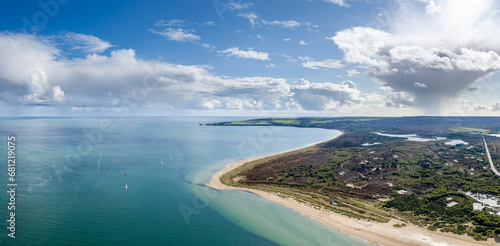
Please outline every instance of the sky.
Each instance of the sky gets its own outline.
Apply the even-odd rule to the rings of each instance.
[[[361,0],[159,0],[143,1],[111,0],[107,1],[87,0],[0,0],[0,116],[182,116],[186,115],[267,116],[280,117],[303,116],[410,116],[418,115],[465,116],[500,116],[500,74],[500,3],[490,0],[399,0],[393,1]]]

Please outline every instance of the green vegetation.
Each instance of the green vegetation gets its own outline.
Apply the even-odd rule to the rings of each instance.
[[[255,123],[251,123],[239,121],[236,121],[228,123],[228,125],[248,125],[253,124]]]
[[[486,135],[484,134],[489,134],[490,130],[484,129],[475,128],[465,127],[459,127],[455,128],[450,128],[449,130],[456,133],[459,132],[464,133],[477,134]]]
[[[287,119],[285,120],[274,120],[273,122],[277,124],[292,125],[299,125],[300,123],[301,122],[295,119]]]
[[[232,171],[221,178],[222,182],[229,185],[255,188],[277,193],[352,217],[380,221],[387,221],[386,217],[396,217],[404,221],[433,230],[468,235],[477,240],[484,240],[500,233],[500,216],[489,214],[495,211],[490,208],[474,211],[472,204],[474,200],[465,195],[463,191],[500,196],[500,177],[495,176],[489,169],[481,134],[500,131],[500,118],[484,117],[419,117],[385,118],[343,117],[332,118],[259,119],[245,122],[249,125],[264,123],[271,125],[286,125],[304,127],[319,127],[342,130],[346,133],[336,139],[316,146],[250,163]],[[469,145],[446,146],[444,141],[413,142],[398,138],[391,138],[378,135],[372,132],[416,134],[426,138],[442,137],[466,141]],[[487,138],[493,160],[497,163],[500,158],[500,138]],[[365,143],[383,143],[378,145],[361,146]],[[216,123],[213,125],[234,125],[230,123]],[[401,227],[406,224],[396,224],[395,227]]]
[[[269,118],[255,119],[244,121],[226,122],[210,123],[206,125],[266,125],[285,126],[308,127],[314,127],[339,130],[349,132],[365,132],[378,131],[388,133],[420,133],[429,134],[442,133],[461,134],[465,133],[472,134],[500,133],[500,125],[497,118],[491,117],[306,117],[302,118]]]
[[[253,122],[236,121],[232,122],[230,122],[225,125],[229,125],[241,126],[246,125],[254,125],[258,126],[265,125],[272,125],[268,122],[263,121]]]

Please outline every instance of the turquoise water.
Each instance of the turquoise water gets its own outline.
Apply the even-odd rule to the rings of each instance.
[[[228,127],[198,126],[202,123],[236,119],[232,118],[61,118],[32,118],[28,119],[0,119],[0,137],[4,139],[4,150],[0,150],[0,159],[7,160],[7,135],[16,134],[16,159],[16,239],[7,237],[8,203],[8,177],[6,163],[0,174],[4,189],[0,196],[0,245],[367,245],[352,238],[330,229],[295,212],[250,193],[239,191],[217,191],[205,186],[210,177],[225,166],[236,161],[300,147],[336,136],[339,132],[330,130],[275,127]]]

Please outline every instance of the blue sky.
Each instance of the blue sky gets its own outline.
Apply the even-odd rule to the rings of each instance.
[[[288,0],[248,1],[244,0],[186,1],[87,1],[67,0],[9,1],[0,2],[0,116],[59,115],[258,115],[283,116],[307,115],[326,116],[362,115],[373,116],[432,115],[498,115],[500,111],[499,89],[500,47],[498,4],[491,0],[470,1],[430,0],[386,1],[352,0]]]

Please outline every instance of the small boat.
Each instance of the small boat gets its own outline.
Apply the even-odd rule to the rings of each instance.
[[[125,176],[127,176],[127,174],[125,172]]]
[[[128,189],[127,183],[125,186],[125,189]]]
[[[164,165],[163,161],[161,161],[161,165]]]
[[[170,159],[172,159],[172,156],[170,156]]]

